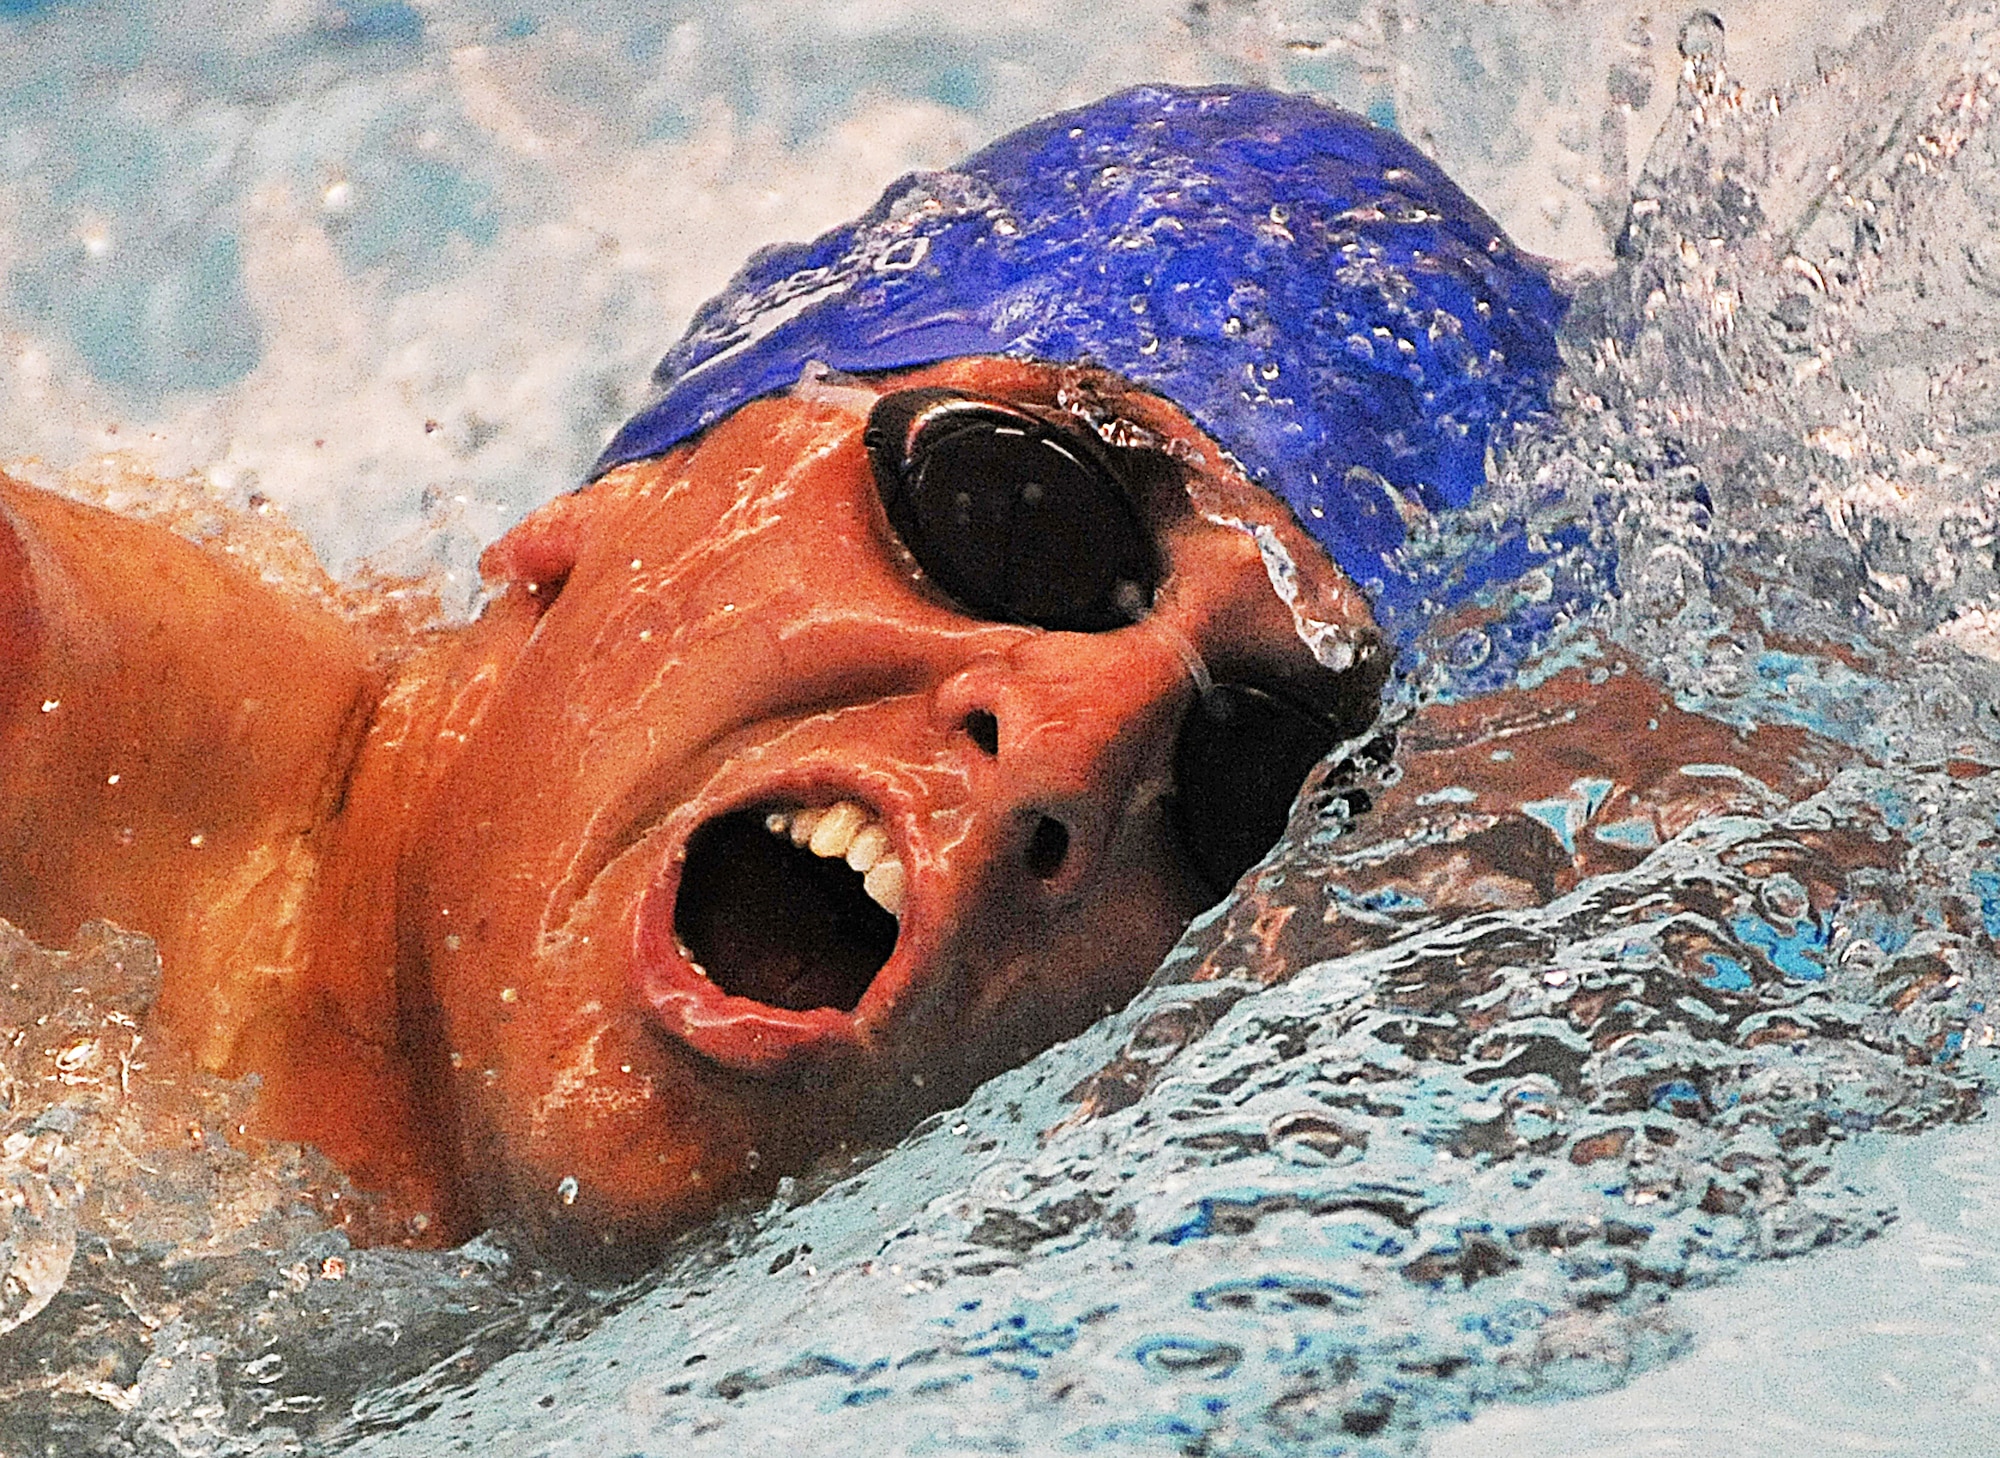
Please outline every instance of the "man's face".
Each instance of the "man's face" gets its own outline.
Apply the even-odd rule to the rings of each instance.
[[[967,359],[869,384],[756,400],[669,456],[626,467],[535,515],[489,553],[487,571],[541,616],[501,662],[430,796],[402,868],[401,942],[438,1006],[468,1178],[488,1217],[517,1219],[561,1241],[644,1242],[845,1142],[884,1138],[1129,999],[1192,917],[1222,894],[1175,779],[1201,679],[1256,688],[1359,727],[1383,676],[1379,654],[1338,675],[1313,660],[1249,533],[1195,510],[1270,529],[1299,566],[1299,609],[1371,643],[1366,608],[1275,500],[1246,484],[1176,408],[1111,378],[1002,361]],[[1117,585],[1118,621],[1087,631],[997,620],[940,590],[939,556],[986,540],[954,533],[953,501],[898,536],[864,437],[872,398],[943,389],[1019,412],[1091,473],[1106,462],[1152,564],[1153,580]],[[882,440],[879,408],[876,453],[893,468],[902,444]],[[1039,544],[1026,541],[1020,571],[1033,575]]]

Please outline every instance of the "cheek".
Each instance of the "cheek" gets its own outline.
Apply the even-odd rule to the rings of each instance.
[[[592,898],[591,915],[573,918],[571,928],[553,934],[539,929],[537,913],[543,896],[528,877],[466,857],[434,877],[430,913],[418,931],[418,952],[440,1009],[455,1088],[462,1106],[476,1110],[510,1148],[542,1141],[550,1115],[571,1107],[573,1093],[588,1081],[602,1091],[593,1107],[624,1118],[646,1101],[643,1080],[621,1087],[619,1069],[633,1059],[620,944],[618,888],[608,884]],[[453,884],[473,891],[484,872],[492,878],[463,914],[447,904]]]
[[[1075,1003],[1087,1021],[1120,1007],[1143,986],[1203,904],[1179,869],[1162,863],[1128,873],[1102,902],[1064,928],[1063,945],[1073,965],[1089,969],[1089,975],[1076,990]]]
[[[529,658],[551,707],[561,706],[547,727],[556,735],[587,738],[592,745],[619,742],[627,730],[649,731],[667,753],[704,723],[726,724],[794,705],[806,684],[841,701],[875,693],[877,678],[901,679],[883,660],[882,630],[937,618],[936,609],[913,601],[910,588],[877,542],[842,528],[841,512],[831,510],[827,520],[790,520],[756,535],[719,542],[659,567],[634,556],[559,600]]]
[[[1125,1005],[1145,984],[1208,898],[1195,893],[1185,873],[1162,856],[1128,862],[1112,884],[1083,904],[1054,917],[983,984],[981,1003],[967,1023],[985,1030],[976,1058],[978,1078],[989,1077],[1060,1041],[1078,1035],[1099,1018]]]
[[[621,1232],[620,1241],[646,1236],[705,1217],[719,1201],[757,1185],[760,1165],[781,1155],[768,1112],[736,1080],[655,1037],[629,990],[633,907],[643,889],[645,857],[631,856],[601,879],[559,935],[547,937],[497,977],[506,949],[487,951],[474,935],[429,938],[435,982],[456,1064],[450,1074],[481,1201],[490,1216],[505,1215],[559,1241],[564,1231]]]

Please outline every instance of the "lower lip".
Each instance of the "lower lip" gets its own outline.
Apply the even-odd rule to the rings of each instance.
[[[673,859],[639,902],[635,921],[633,959],[636,988],[666,1032],[714,1063],[747,1073],[774,1073],[841,1049],[857,1048],[862,1040],[857,1014],[826,1007],[799,1012],[728,994],[695,967],[681,949],[673,928],[681,862]],[[901,946],[877,975],[864,1000],[871,999],[900,958]]]

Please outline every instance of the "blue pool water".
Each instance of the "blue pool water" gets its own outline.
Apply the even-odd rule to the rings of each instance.
[[[1622,4],[1139,3],[1100,6],[1087,47],[1055,5],[549,6],[56,4],[0,6],[0,447],[29,477],[142,509],[151,474],[194,475],[176,499],[277,502],[337,567],[429,571],[452,612],[471,610],[476,546],[582,472],[687,314],[757,242],[813,234],[910,166],[942,166],[1017,121],[1139,79],[1256,79],[1317,90],[1418,138],[1526,245],[1560,258],[1579,290],[1559,421],[1493,462],[1495,498],[1552,539],[1582,526],[1616,537],[1617,581],[1531,573],[1494,631],[1522,635],[1529,679],[1622,650],[1694,708],[1732,723],[1803,726],[1860,752],[1829,789],[1651,843],[1588,779],[1530,810],[1565,851],[1591,837],[1649,852],[1637,866],[1542,907],[1437,924],[1415,902],[1352,903],[1342,877],[1357,840],[1313,803],[1244,897],[1196,926],[1135,1006],[983,1089],[875,1159],[817,1173],[685,1240],[647,1282],[613,1295],[570,1289],[490,1239],[446,1256],[352,1251],[293,1207],[316,1167],[209,1152],[139,1166],[128,1151],[149,1117],[88,1070],[146,999],[143,946],[111,941],[72,955],[138,969],[88,1000],[0,1002],[0,1024],[51,1018],[94,1051],[8,1118],[0,1173],[21,1197],[0,1251],[35,1302],[0,1292],[0,1448],[55,1452],[655,1454],[740,1451],[1306,1453],[1994,1452],[1998,1137],[1980,1114],[1994,1071],[2000,789],[1966,767],[1997,763],[2000,222],[2000,31],[1978,6],[1723,6],[1720,24]],[[1410,693],[1476,695],[1494,645],[1467,637],[1427,646]],[[1882,846],[1882,867],[1817,916],[1802,891],[1830,843]],[[1371,935],[1334,953],[1318,930],[1333,906]],[[66,987],[70,965],[11,943],[0,954]],[[1443,520],[1413,550],[1447,555],[1478,522]],[[241,1091],[213,1088],[203,1108],[220,1123]]]

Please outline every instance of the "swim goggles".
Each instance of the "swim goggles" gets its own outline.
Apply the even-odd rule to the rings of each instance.
[[[1161,575],[1157,550],[1141,519],[1117,453],[1080,420],[949,389],[917,388],[881,395],[869,410],[864,440],[883,508],[897,538],[935,588],[971,617],[1065,632],[1109,632],[1132,625],[1149,610]],[[1212,680],[1196,658],[1191,664],[1200,692],[1180,725],[1173,760],[1172,821],[1193,866],[1219,898],[1279,841],[1306,776],[1336,745],[1366,726],[1374,707],[1372,694],[1359,722],[1351,725],[1285,694],[1256,685]]]

